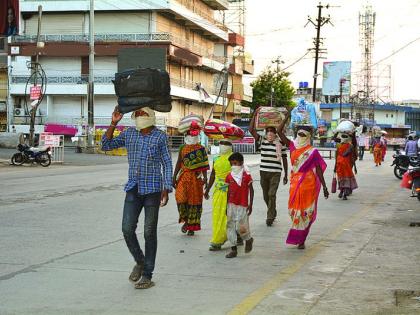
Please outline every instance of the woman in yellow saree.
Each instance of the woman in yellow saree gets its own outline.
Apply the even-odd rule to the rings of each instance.
[[[291,162],[292,166],[288,206],[292,224],[286,242],[288,244],[298,245],[299,249],[305,249],[305,242],[311,226],[315,221],[317,213],[317,206],[319,193],[322,185],[324,196],[327,200],[329,193],[324,178],[323,174],[326,168],[326,164],[317,149],[314,148],[310,145],[312,126],[299,126],[296,139],[295,141],[291,141],[283,134],[283,129],[288,117],[280,124],[278,132],[281,139],[290,149]]]
[[[220,250],[222,246],[227,240],[227,219],[226,215],[227,205],[227,193],[228,187],[225,180],[231,169],[229,158],[232,153],[232,143],[226,140],[222,140],[220,143],[220,155],[215,158],[209,182],[205,194],[205,198],[209,200],[209,192],[214,183],[215,185],[212,204],[213,208],[212,215],[212,238],[210,242],[210,250],[213,251]]]

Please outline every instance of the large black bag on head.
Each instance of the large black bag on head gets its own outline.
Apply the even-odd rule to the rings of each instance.
[[[120,113],[126,113],[140,109],[144,107],[149,107],[154,110],[162,112],[170,112],[172,108],[170,92],[170,82],[169,75],[166,71],[158,69],[142,68],[129,70],[120,73],[116,73],[114,82],[115,92],[118,97],[118,109]]]

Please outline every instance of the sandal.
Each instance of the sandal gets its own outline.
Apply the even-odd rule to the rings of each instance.
[[[220,251],[222,249],[221,246],[222,245],[210,245],[209,251]]]
[[[194,231],[188,231],[187,234],[189,236],[193,236],[195,234]]]
[[[148,289],[154,286],[155,285],[153,281],[150,281],[152,280],[145,277],[142,277],[139,282],[138,282],[134,285],[135,289]]]
[[[137,282],[141,277],[144,269],[144,264],[136,264],[133,268],[133,269],[129,277],[129,280],[133,282]]]
[[[232,247],[231,251],[224,257],[228,258],[233,258],[237,257],[237,250],[236,245],[235,247]]]

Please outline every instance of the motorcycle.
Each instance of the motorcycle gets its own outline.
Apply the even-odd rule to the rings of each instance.
[[[411,189],[412,193],[412,197],[416,197],[420,202],[420,166],[415,166],[417,167],[410,166],[407,172],[407,173],[404,174],[403,179],[401,186],[408,189]]]
[[[48,167],[51,163],[51,157],[52,153],[51,151],[51,147],[47,147],[35,148],[29,146],[25,144],[20,144],[16,147],[19,152],[14,154],[11,159],[11,163],[14,165],[22,165],[25,163],[37,163],[44,167]]]
[[[396,151],[396,152],[393,156],[394,159],[392,165],[390,166],[394,166],[394,174],[397,178],[401,180],[403,176],[407,171],[409,167],[410,166],[417,167],[415,166],[420,166],[420,162],[417,157],[410,157],[404,154],[404,152]]]

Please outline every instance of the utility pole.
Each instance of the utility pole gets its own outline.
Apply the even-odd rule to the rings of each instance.
[[[316,100],[317,78],[318,74],[318,62],[321,54],[326,52],[326,49],[321,49],[322,41],[320,34],[322,26],[328,23],[332,24],[330,21],[330,17],[322,17],[322,9],[324,8],[328,9],[330,5],[323,6],[320,2],[317,7],[318,9],[318,16],[315,23],[309,16],[308,21],[306,25],[310,23],[314,25],[316,30],[316,38],[314,38],[314,48],[311,49],[315,51],[315,63],[313,79],[314,79],[313,84],[313,92],[312,101],[315,102]]]
[[[274,64],[275,62],[276,66],[276,72],[277,74],[280,73],[280,64],[284,63],[280,58],[280,57],[279,55],[276,59],[272,60],[272,64]]]
[[[94,39],[95,41],[94,34],[94,0],[90,0],[90,6],[89,29],[89,40],[90,38],[89,45],[90,49],[89,58],[89,69],[88,90],[87,88],[88,96],[88,133],[87,138],[88,142],[87,145],[87,149],[88,153],[94,153],[94,132],[95,134],[94,125]]]
[[[38,75],[39,57],[39,53],[38,49],[42,48],[43,46],[40,41],[41,32],[42,12],[42,7],[40,4],[38,7],[38,18],[37,39],[37,49],[35,59],[34,87],[38,85]],[[35,124],[36,114],[39,104],[39,99],[38,102],[34,103],[30,112],[30,127],[29,144],[34,147],[34,140]]]

